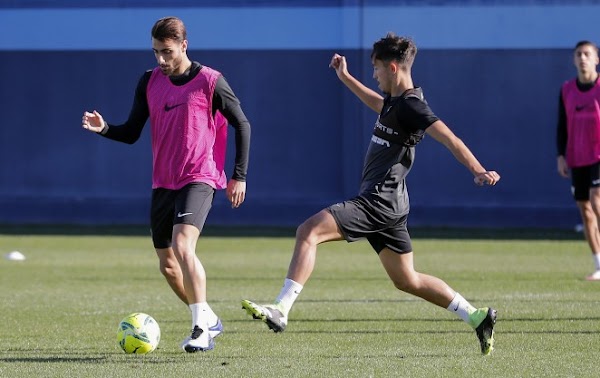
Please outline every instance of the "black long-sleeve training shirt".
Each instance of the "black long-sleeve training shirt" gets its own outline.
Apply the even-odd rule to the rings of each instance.
[[[228,122],[235,130],[236,151],[234,171],[231,178],[240,181],[246,181],[248,164],[251,129],[250,124],[245,115],[236,96],[224,77],[220,76],[217,81],[213,96],[212,106],[213,114],[217,111],[221,112]],[[133,104],[127,121],[120,125],[107,124],[101,134],[110,139],[132,144],[138,140],[149,116],[149,111],[146,92],[152,69],[144,73],[137,84]],[[188,83],[199,73],[203,66],[198,62],[194,61],[188,71],[181,75],[169,77],[172,83],[179,86]]]

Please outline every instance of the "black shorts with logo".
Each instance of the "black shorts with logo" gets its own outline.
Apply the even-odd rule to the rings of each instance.
[[[167,248],[171,246],[172,240],[173,226],[176,224],[187,224],[194,225],[201,232],[213,202],[215,189],[204,183],[191,183],[178,190],[172,190],[161,188],[153,189],[152,193],[151,210],[151,230],[153,243],[155,248]]]
[[[386,247],[397,253],[405,253],[412,252],[412,246],[410,237],[407,228],[407,222],[408,212],[400,216],[392,216],[386,212],[383,212],[360,196],[344,202],[335,204],[327,208],[334,218],[346,241],[351,242],[366,238],[372,247],[378,254]]]
[[[572,168],[571,173],[572,186],[571,188],[573,196],[576,201],[585,201],[589,200],[590,188],[600,187],[600,162],[587,166]]]

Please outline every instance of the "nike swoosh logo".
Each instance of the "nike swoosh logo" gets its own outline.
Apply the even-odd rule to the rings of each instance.
[[[182,105],[184,105],[184,103],[180,103],[178,104],[177,104],[170,106],[167,104],[166,103],[164,109],[165,111],[166,112],[167,112],[173,109]]]
[[[457,311],[459,308],[460,303],[459,303],[455,306],[454,311]]]
[[[189,213],[184,213],[178,212],[177,217],[184,217],[184,216],[193,214],[194,213],[188,212]]]

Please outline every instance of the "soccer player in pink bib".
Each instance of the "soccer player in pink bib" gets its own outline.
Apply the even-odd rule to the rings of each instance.
[[[598,47],[590,41],[580,41],[575,46],[573,59],[577,72],[577,77],[564,83],[561,88],[557,132],[557,168],[560,175],[568,179],[571,171],[572,192],[583,221],[583,230],[587,241],[592,253],[595,270],[585,278],[589,281],[600,281],[600,234],[599,230],[600,208],[600,86],[598,78],[597,66],[599,62]]]
[[[137,141],[147,120],[150,118],[153,161],[151,213],[151,228],[153,244],[159,259],[160,269],[174,293],[191,309],[192,333],[180,345],[187,353],[214,349],[214,338],[222,332],[224,326],[206,301],[206,273],[196,254],[196,245],[211,207],[216,189],[226,189],[226,195],[234,208],[239,207],[245,199],[250,137],[250,125],[235,94],[221,73],[190,59],[187,55],[188,45],[186,29],[182,21],[175,17],[166,17],[157,21],[151,31],[152,48],[159,66],[142,74],[136,89],[134,102],[127,121],[120,125],[108,124],[98,111],[84,112],[82,119],[83,128],[113,140],[131,144]],[[234,171],[228,183],[224,170],[228,123],[235,129],[236,154]]]

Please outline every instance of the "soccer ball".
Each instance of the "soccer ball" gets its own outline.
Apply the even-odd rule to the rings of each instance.
[[[125,353],[132,354],[144,354],[152,352],[158,346],[160,339],[160,329],[158,323],[150,315],[143,313],[132,313],[124,318],[119,324],[117,335],[117,341]]]

